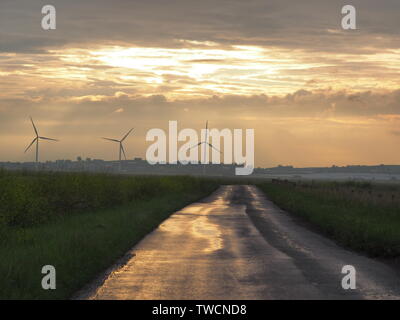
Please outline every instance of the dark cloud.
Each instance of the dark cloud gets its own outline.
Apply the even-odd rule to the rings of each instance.
[[[396,0],[375,1],[371,0],[355,0],[351,2],[357,9],[358,31],[343,31],[340,26],[342,1],[330,1],[308,0],[303,1],[275,0],[266,1],[262,0],[238,1],[226,0],[215,1],[207,0],[200,1],[189,0],[153,0],[141,1],[115,0],[111,2],[107,0],[64,1],[58,0],[51,1],[57,10],[57,31],[44,31],[40,29],[41,8],[48,1],[14,0],[2,0],[0,6],[1,50],[5,52],[39,52],[45,48],[92,43],[123,43],[147,46],[185,46],[178,39],[185,39],[199,41],[214,41],[225,45],[240,44],[299,48],[316,51],[365,52],[373,48],[381,51],[399,47],[398,18],[400,2]]]
[[[124,108],[124,116],[141,121],[159,122],[165,119],[179,119],[187,116],[183,109],[190,109],[195,119],[199,116],[209,114],[218,119],[234,119],[240,117],[287,117],[291,118],[302,117],[318,118],[331,117],[341,118],[352,117],[359,117],[372,118],[388,116],[396,116],[400,119],[400,90],[382,93],[363,92],[356,94],[342,92],[313,92],[305,90],[300,90],[294,93],[281,97],[263,95],[245,96],[236,95],[216,96],[209,98],[202,98],[178,100],[169,99],[160,94],[147,97],[138,96],[121,92],[104,92],[96,99],[92,99],[88,96],[84,96],[80,99],[72,99],[68,91],[62,92],[50,92],[45,95],[41,92],[32,92],[31,96],[38,96],[43,95],[43,99],[6,99],[0,100],[0,123],[3,131],[5,125],[14,121],[23,121],[28,114],[35,114],[43,119],[59,118],[65,123],[74,120],[98,119],[106,121],[105,117],[119,108]]]

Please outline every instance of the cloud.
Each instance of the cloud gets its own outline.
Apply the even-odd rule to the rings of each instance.
[[[227,46],[234,44],[266,46],[293,49],[300,48],[312,51],[326,51],[358,53],[366,52],[371,49],[382,51],[399,47],[398,18],[400,3],[396,0],[385,0],[377,2],[373,0],[355,0],[351,2],[357,9],[358,31],[345,33],[340,27],[342,0],[326,1],[310,0],[294,2],[290,0],[265,0],[238,1],[224,0],[218,1],[170,0],[167,5],[162,0],[149,0],[144,2],[117,0],[112,3],[106,0],[89,0],[77,2],[69,2],[58,0],[51,1],[58,13],[57,30],[53,32],[44,32],[40,27],[41,14],[40,10],[45,1],[15,0],[3,0],[0,16],[2,23],[2,43],[1,50],[5,52],[39,52],[50,47],[57,48],[74,44],[101,43],[121,43],[145,46],[180,47],[187,45],[193,46],[203,41],[208,46],[218,42]]]
[[[396,136],[400,136],[400,130],[391,130],[390,133]]]
[[[203,117],[207,114],[219,119],[239,119],[243,117],[257,117],[261,119],[268,117],[309,118],[325,118],[329,117],[340,118],[354,117],[371,118],[381,121],[396,122],[400,121],[400,90],[376,92],[365,91],[355,94],[344,91],[310,91],[302,89],[284,96],[255,95],[251,96],[239,95],[223,95],[203,98],[181,99],[168,98],[163,95],[142,96],[120,92],[114,92],[107,95],[94,95],[74,97],[57,95],[47,95],[40,99],[25,98],[17,99],[0,99],[1,124],[5,124],[12,120],[15,115],[22,118],[33,112],[44,118],[50,117],[47,111],[51,110],[51,117],[63,118],[66,122],[75,119],[79,119],[83,121],[87,118],[95,118],[100,119],[111,113],[117,113],[124,112],[126,117],[131,116],[139,120],[160,122],[166,119],[176,119],[189,112],[194,118]]]

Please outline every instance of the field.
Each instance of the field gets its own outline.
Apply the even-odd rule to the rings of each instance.
[[[75,292],[112,264],[172,213],[180,208],[209,194],[221,184],[256,184],[279,207],[309,222],[312,226],[343,245],[372,256],[389,258],[400,257],[400,185],[347,182],[315,182],[274,180],[228,179],[221,180],[179,176],[136,176],[78,173],[25,172],[0,171],[0,275],[0,299],[63,299],[71,297]],[[54,265],[57,273],[57,290],[43,290],[41,286],[41,270],[44,265]]]
[[[277,180],[271,182],[258,184],[259,186],[276,205],[293,214],[302,217],[313,225],[319,230],[331,237],[344,246],[366,253],[371,256],[392,258],[400,256],[400,189],[399,185],[347,182],[296,182]]]
[[[16,172],[0,171],[0,275],[0,299],[53,299],[68,298],[100,272],[109,266],[144,236],[158,225],[173,212],[189,203],[207,195],[218,187],[217,181],[186,177],[138,177],[98,174],[48,173]],[[54,265],[57,273],[57,290],[43,290],[41,286],[41,270],[44,265]]]

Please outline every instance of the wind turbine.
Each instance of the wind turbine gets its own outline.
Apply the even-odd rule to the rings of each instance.
[[[36,142],[36,164],[38,164],[39,158],[39,140],[45,140],[58,141],[60,140],[44,137],[39,135],[38,131],[33,121],[32,117],[30,117],[31,122],[33,126],[36,136],[26,149],[25,149],[24,153],[26,153],[32,145]]]
[[[121,166],[121,162],[122,152],[126,161],[126,156],[124,148],[122,142],[124,141],[134,128],[133,128],[129,130],[121,140],[114,139],[108,138],[104,138],[103,136],[103,139],[110,141],[119,143],[119,160]]]
[[[206,121],[205,134],[205,141],[201,141],[196,145],[189,148],[189,150],[193,148],[197,147],[203,144],[207,145],[206,146],[204,148],[204,155],[203,160],[204,158],[203,165],[203,175],[205,175],[206,156],[207,146],[208,145],[209,146],[214,149],[218,152],[221,153],[221,151],[216,148],[210,143],[208,141],[208,120]]]

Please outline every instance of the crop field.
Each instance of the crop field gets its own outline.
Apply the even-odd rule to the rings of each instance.
[[[109,266],[171,214],[182,207],[207,195],[216,189],[219,185],[215,180],[186,177],[129,176],[117,175],[70,173],[44,173],[0,171],[0,263],[0,299],[62,299],[68,298],[100,272]],[[41,286],[41,270],[44,265],[53,265],[57,272],[57,290],[43,290]]]
[[[341,244],[358,251],[364,252],[372,256],[393,258],[400,256],[400,186],[393,184],[383,184],[363,182],[296,182],[277,180],[272,180],[272,182],[262,183],[258,185],[276,205],[285,210],[304,219]]]
[[[111,265],[172,213],[190,203],[206,196],[222,184],[256,184],[277,206],[306,221],[313,227],[345,246],[372,256],[390,258],[400,257],[400,185],[348,182],[310,182],[302,181],[200,178],[184,176],[136,176],[104,174],[0,171],[0,275],[0,299],[62,299],[69,298],[98,274]],[[46,265],[53,265],[57,271],[57,290],[43,290],[41,286],[42,267]]]
[[[72,213],[107,208],[127,203],[144,200],[167,193],[179,193],[189,190],[206,190],[209,182],[199,179],[184,177],[125,176],[101,174],[73,173],[45,173],[3,171],[0,174],[0,224],[8,226],[19,226],[23,227],[37,225],[61,216],[66,216]]]

